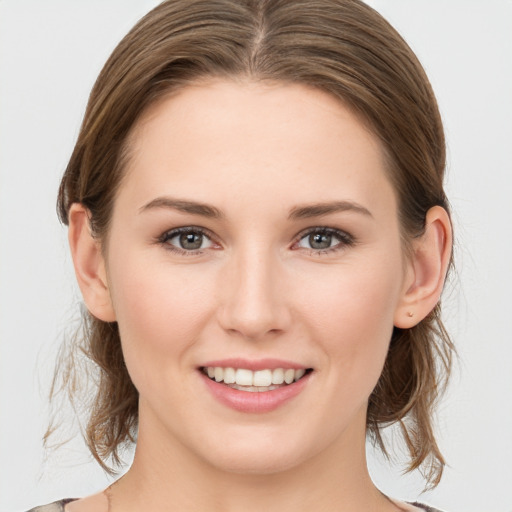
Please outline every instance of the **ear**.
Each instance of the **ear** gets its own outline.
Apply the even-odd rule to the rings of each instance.
[[[439,206],[434,206],[427,212],[425,230],[422,236],[412,241],[412,254],[409,259],[405,282],[400,302],[395,312],[394,325],[400,328],[411,328],[422,320],[434,309],[440,298],[443,288],[451,256],[452,246],[452,231],[450,219],[445,209]]]
[[[76,277],[85,303],[90,313],[100,320],[107,322],[116,321],[115,313],[113,308],[108,285],[105,263],[100,242],[92,236],[89,220],[89,212],[82,204],[74,203],[71,207],[69,213],[69,228],[68,235]]]

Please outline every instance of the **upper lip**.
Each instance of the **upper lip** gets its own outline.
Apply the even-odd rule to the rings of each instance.
[[[269,369],[273,370],[277,368],[288,369],[308,369],[309,367],[296,362],[272,358],[257,359],[229,358],[228,359],[216,360],[206,362],[199,367],[203,368],[210,367],[235,368],[246,369],[254,371]]]

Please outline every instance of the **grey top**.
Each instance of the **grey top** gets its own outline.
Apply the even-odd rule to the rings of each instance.
[[[75,499],[63,499],[50,504],[36,507],[29,510],[28,512],[64,512],[64,508],[67,503],[77,500]]]
[[[443,512],[440,510],[421,503],[415,502],[411,503],[409,504],[411,504],[426,511],[427,512]]]
[[[64,508],[66,504],[76,499],[63,499],[65,500],[60,500],[51,504],[42,506],[35,507],[27,512],[64,512]],[[443,512],[438,509],[436,509],[427,505],[416,502],[410,504],[424,510],[427,512]]]

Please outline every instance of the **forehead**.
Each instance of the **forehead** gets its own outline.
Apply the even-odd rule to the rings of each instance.
[[[186,87],[150,107],[138,122],[130,138],[131,154],[124,185],[138,201],[150,200],[152,195],[168,192],[174,196],[194,196],[195,200],[209,202],[215,197],[222,202],[232,200],[234,195],[259,202],[270,196],[279,202],[300,203],[316,200],[350,199],[378,203],[383,199],[394,201],[394,193],[386,176],[383,151],[378,140],[355,115],[340,101],[328,94],[306,86],[294,84],[212,80],[208,82]]]

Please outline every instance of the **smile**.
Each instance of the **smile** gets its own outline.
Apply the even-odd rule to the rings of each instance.
[[[198,368],[198,372],[211,396],[222,405],[241,413],[260,414],[270,412],[296,400],[309,385],[308,385],[315,370],[291,362],[273,359],[254,361],[234,358],[227,360],[209,362]]]
[[[212,366],[202,368],[203,373],[211,379],[218,383],[222,383],[233,389],[250,392],[260,392],[271,391],[296,382],[304,376],[308,370],[304,369],[283,368],[265,369],[254,371],[249,369],[239,368]]]

